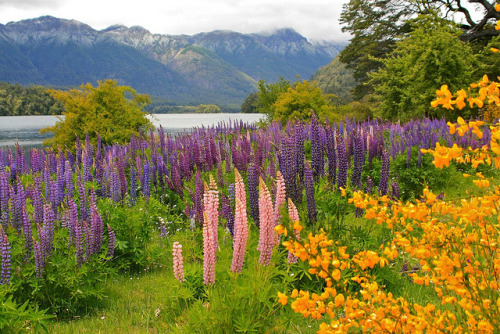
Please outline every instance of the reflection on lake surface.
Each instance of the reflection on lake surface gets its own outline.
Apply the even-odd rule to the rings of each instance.
[[[23,146],[40,147],[43,139],[51,136],[39,134],[39,130],[45,127],[54,125],[58,119],[57,116],[4,116],[0,118],[0,147],[5,146],[12,146],[18,143]],[[190,132],[193,127],[199,127],[203,126],[208,127],[215,126],[221,122],[239,121],[241,120],[246,123],[254,123],[265,116],[262,114],[250,114],[221,113],[217,114],[155,114],[150,117],[156,128],[161,125],[166,133],[171,133]]]

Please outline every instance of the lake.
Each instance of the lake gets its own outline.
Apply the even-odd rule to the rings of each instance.
[[[16,142],[23,146],[34,147],[40,147],[43,140],[49,136],[39,134],[39,130],[45,127],[54,125],[57,120],[57,116],[2,116],[0,119],[0,147],[9,146],[13,146]],[[237,121],[241,120],[246,123],[255,123],[265,116],[262,114],[219,113],[217,114],[155,114],[149,117],[157,129],[161,125],[166,133],[176,133],[189,132],[195,127],[199,127],[203,126],[207,127],[214,126],[221,122]]]

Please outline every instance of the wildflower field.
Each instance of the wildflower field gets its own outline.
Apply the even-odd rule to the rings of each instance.
[[[448,123],[442,119],[413,121],[403,124],[378,121],[330,123],[313,117],[310,123],[288,122],[285,126],[276,122],[260,127],[236,123],[196,129],[190,134],[167,135],[160,129],[145,136],[132,138],[129,145],[93,145],[87,140],[78,141],[75,148],[65,150],[9,148],[0,150],[0,237],[1,259],[0,298],[0,329],[7,332],[47,330],[51,332],[195,332],[210,333],[257,332],[267,333],[424,332],[500,332],[500,257],[498,167],[500,133],[497,126],[486,126],[480,121]],[[114,322],[109,322],[114,300],[126,300],[118,294],[141,295],[143,305],[128,304]]]
[[[500,124],[491,113],[480,119],[447,121],[443,118],[414,120],[406,123],[375,120],[330,122],[313,116],[309,122],[266,123],[259,126],[235,122],[210,128],[199,128],[188,134],[166,135],[162,129],[132,137],[127,145],[103,145],[99,137],[94,145],[88,136],[77,140],[74,148],[24,150],[20,147],[0,149],[0,332],[101,333],[500,333],[500,179]],[[485,77],[454,94],[443,84],[429,107],[459,108],[500,107],[500,84]]]

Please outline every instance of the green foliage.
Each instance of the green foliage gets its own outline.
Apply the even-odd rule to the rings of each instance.
[[[412,147],[410,163],[408,165],[406,154],[398,155],[395,160],[391,161],[391,166],[393,171],[393,175],[397,176],[396,180],[400,189],[400,196],[403,201],[410,200],[418,200],[422,194],[425,187],[428,186],[432,190],[443,189],[451,178],[459,176],[453,165],[448,168],[442,169],[437,169],[432,163],[432,155],[421,154],[420,165],[418,163],[418,147]]]
[[[271,84],[266,84],[265,81],[261,80],[258,83],[258,91],[257,95],[259,101],[257,109],[259,113],[267,114],[268,120],[274,120],[274,114],[273,105],[281,94],[287,91],[288,88],[291,87],[290,81],[285,80],[282,76],[279,81]]]
[[[326,94],[335,94],[338,98],[338,104],[343,105],[353,101],[352,90],[356,85],[356,81],[353,76],[353,71],[340,61],[340,56],[337,56],[327,65],[321,68],[312,76],[311,81],[316,81],[319,88]]]
[[[124,143],[130,140],[131,135],[138,135],[140,130],[145,131],[152,126],[142,109],[149,101],[149,96],[140,94],[130,87],[118,85],[116,80],[98,81],[98,86],[94,87],[90,84],[83,85],[78,89],[73,89],[69,91],[50,90],[50,94],[64,105],[65,109],[64,116],[53,126],[42,129],[41,133],[54,133],[54,137],[43,142],[47,145],[75,148],[76,137],[83,138],[89,133],[92,144],[96,143],[96,134],[99,133],[103,144],[115,144]]]
[[[368,83],[369,79],[369,74],[381,67],[380,59],[384,58],[393,50],[396,40],[409,31],[409,27],[406,21],[413,13],[414,7],[411,3],[407,5],[402,5],[396,0],[378,1],[356,0],[350,0],[343,8],[341,15],[340,22],[343,26],[342,30],[352,35],[350,42],[340,53],[340,61],[353,71],[353,77],[358,83],[354,91],[354,97],[358,99],[373,92],[372,85]]]
[[[371,98],[366,97],[359,101],[354,101],[346,105],[340,106],[336,108],[336,113],[343,119],[349,118],[350,119],[354,119],[357,121],[361,121],[371,119],[373,118],[374,113],[377,103]]]
[[[63,108],[62,104],[49,95],[46,88],[41,86],[33,86],[25,88],[18,84],[14,85],[6,83],[0,82],[0,116],[43,115],[58,115],[63,112]]]
[[[18,333],[23,330],[33,329],[35,331],[39,332],[47,330],[47,320],[48,320],[54,317],[50,315],[47,315],[45,311],[39,310],[38,306],[34,306],[30,305],[28,300],[21,305],[19,305],[13,301],[12,296],[7,297],[8,287],[4,285],[0,285],[0,330],[4,333]]]
[[[105,263],[109,260],[105,257],[106,251],[104,246],[99,253],[93,255],[80,265],[77,263],[75,245],[69,242],[69,233],[67,229],[55,228],[52,254],[43,267],[43,274],[41,278],[36,277],[35,259],[33,254],[26,254],[24,244],[24,236],[15,229],[9,229],[8,233],[12,252],[12,276],[9,292],[17,303],[24,303],[29,300],[30,305],[36,305],[41,308],[50,310],[50,313],[55,314],[61,318],[69,317],[88,308],[92,305],[96,305],[105,298],[101,284],[112,271]]]
[[[340,52],[340,60],[350,68],[354,70],[354,77],[358,83],[354,91],[355,98],[359,99],[373,92],[373,82],[370,82],[370,74],[382,66],[381,60],[389,56],[396,46],[396,42],[405,39],[411,29],[411,22],[419,15],[433,14],[436,19],[447,23],[450,27],[456,24],[461,28],[457,35],[461,41],[484,43],[500,33],[499,31],[495,31],[491,21],[500,18],[500,14],[493,9],[494,2],[485,1],[477,2],[466,2],[458,0],[443,1],[439,0],[431,0],[427,1],[397,0],[372,1],[367,0],[351,0],[343,6],[340,22],[343,26],[342,30],[351,34],[350,44]],[[442,83],[435,87],[439,87]]]
[[[275,102],[271,107],[274,120],[280,120],[284,123],[290,120],[302,120],[306,121],[310,119],[313,111],[317,115],[320,120],[324,120],[326,116],[330,119],[335,118],[334,112],[335,108],[332,101],[336,96],[329,94],[327,95],[322,93],[321,89],[314,83],[304,80],[304,81],[296,83],[280,94]]]
[[[219,106],[211,104],[209,105],[203,104],[201,104],[196,107],[196,113],[221,113],[221,109]]]
[[[219,250],[217,254],[216,275],[216,285],[207,287],[203,285],[202,254],[195,250],[199,259],[189,256],[193,251],[192,241],[183,240],[183,251],[191,261],[185,264],[186,270],[186,281],[181,284],[181,290],[177,289],[173,290],[171,298],[178,301],[180,306],[188,306],[178,321],[176,328],[172,328],[174,333],[264,333],[268,332],[279,333],[286,333],[287,323],[290,317],[295,317],[289,312],[285,317],[285,310],[281,310],[276,300],[277,292],[282,291],[284,283],[291,283],[296,278],[278,265],[262,266],[258,263],[258,254],[255,250],[257,245],[258,233],[253,229],[249,239],[248,251],[245,256],[245,263],[243,271],[238,274],[230,271],[232,256],[232,239],[220,229]],[[273,257],[277,263],[286,263],[285,253],[275,253]],[[196,248],[200,248],[201,238],[194,238],[199,243]],[[176,241],[184,237],[180,234],[176,237]]]
[[[470,47],[459,39],[456,31],[432,16],[427,16],[418,20],[417,26],[408,37],[396,43],[396,48],[387,59],[380,60],[385,66],[372,74],[371,83],[375,85],[375,90],[381,99],[380,109],[382,118],[396,120],[407,121],[413,118],[430,117],[436,117],[438,111],[430,107],[430,103],[435,97],[435,89],[442,84],[447,84],[452,91],[457,90],[471,82],[474,71],[475,58],[472,53]],[[448,117],[455,118],[455,114]]]
[[[259,98],[256,92],[252,92],[245,100],[241,106],[241,112],[244,113],[258,113],[259,103]]]
[[[103,218],[104,225],[109,224],[114,231],[116,236],[116,246],[113,261],[109,264],[122,271],[134,272],[155,267],[158,263],[155,261],[163,255],[164,250],[159,235],[161,227],[169,234],[172,234],[182,226],[179,223],[182,219],[178,210],[174,210],[171,205],[165,205],[153,196],[146,200],[141,197],[134,206],[130,207],[126,205],[117,205],[109,199],[103,199],[99,201],[99,209]],[[157,240],[157,242],[152,242],[152,240]]]

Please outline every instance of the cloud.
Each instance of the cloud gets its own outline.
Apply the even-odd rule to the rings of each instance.
[[[0,3],[0,8],[26,9],[43,8],[51,8],[58,7],[64,3],[64,0],[2,0]]]
[[[347,0],[272,0],[185,0],[179,1],[161,0],[32,0],[0,0],[0,22],[4,22],[37,17],[43,15],[50,15],[61,18],[78,20],[100,30],[114,24],[135,25],[142,26],[153,33],[170,34],[192,34],[217,30],[231,30],[243,33],[256,33],[282,28],[292,28],[309,39],[314,40],[346,40],[348,36],[342,33],[338,21],[342,6]]]

